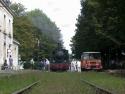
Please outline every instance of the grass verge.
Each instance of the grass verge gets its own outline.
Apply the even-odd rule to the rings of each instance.
[[[27,72],[29,73],[24,73],[13,75],[0,77],[0,94],[10,94],[15,91],[20,89],[36,81],[37,81],[38,77],[37,78],[36,73],[35,73]]]
[[[3,77],[5,76],[1,76],[0,79],[0,94],[10,94],[15,91],[20,89],[38,80],[40,80],[40,83],[34,87],[32,88],[31,92],[28,93],[31,94],[96,94],[94,90],[89,85],[85,84],[81,81],[83,79],[88,81],[94,84],[105,88],[111,91],[116,92],[116,94],[125,94],[125,80],[124,78],[116,77],[113,76],[102,72],[84,72],[80,73],[72,72],[45,72],[35,71],[37,72],[30,71],[32,72],[28,71],[30,72],[24,73],[13,75]],[[26,94],[28,94],[27,92]]]
[[[96,85],[100,86],[111,91],[116,93],[117,94],[125,94],[125,78],[124,78],[113,76],[103,72],[86,72],[82,73],[82,77],[81,75],[82,79],[83,79],[95,84]]]

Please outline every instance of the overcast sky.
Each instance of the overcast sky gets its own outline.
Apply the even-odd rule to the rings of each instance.
[[[80,5],[80,0],[12,0],[10,1],[19,2],[24,5],[27,9],[28,10],[32,10],[36,8],[38,8],[42,10],[50,19],[56,23],[57,27],[59,27],[61,30],[61,32],[63,36],[64,45],[71,53],[70,48],[70,46],[69,46],[71,38],[74,34],[75,28],[76,18],[78,18],[78,14],[79,16],[81,6]]]

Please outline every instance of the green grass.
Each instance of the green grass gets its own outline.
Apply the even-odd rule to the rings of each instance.
[[[91,87],[87,86],[89,85],[84,85],[81,81],[80,79],[81,73],[64,73],[66,72],[62,73],[48,72],[44,72],[42,75],[41,80],[38,86],[34,87],[32,91],[28,94],[36,94],[37,91],[37,94],[96,94],[92,91]]]
[[[82,82],[81,80],[83,79],[102,87],[108,89],[112,91],[117,92],[116,94],[125,94],[125,80],[124,78],[116,77],[107,74],[102,72],[84,72],[80,73],[72,72],[42,72],[38,71],[36,72],[30,72],[24,73],[8,76],[1,76],[0,79],[0,94],[10,94],[15,91],[24,87],[38,80],[40,80],[39,84],[33,87],[30,93],[29,94],[96,94],[94,90],[88,85]],[[25,93],[27,94],[29,93]]]
[[[32,91],[28,94],[36,94],[37,91],[38,93],[39,94],[95,94],[96,91],[94,90],[88,85],[80,81],[83,79],[84,79],[95,84],[96,85],[101,86],[101,87],[109,90],[113,92],[116,92],[116,94],[125,94],[125,80],[124,78],[116,77],[107,74],[102,72],[85,72],[81,73],[43,73],[42,75],[40,84],[36,87],[34,87]]]
[[[94,84],[102,87],[116,93],[117,94],[125,94],[125,78],[117,77],[110,75],[106,73],[100,72],[96,73],[98,72],[86,72],[81,74],[84,74],[82,75],[82,79],[84,79],[92,83],[94,83]]]
[[[11,94],[11,93],[24,87],[25,86],[26,86],[32,83],[38,79],[35,75],[37,74],[33,73],[26,73],[22,74],[23,73],[19,74],[7,76],[4,76],[0,77],[0,94]]]

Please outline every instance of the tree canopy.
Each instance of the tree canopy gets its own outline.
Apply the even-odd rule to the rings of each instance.
[[[125,17],[124,14],[125,10],[124,5],[125,5],[125,1],[119,0],[81,0],[81,8],[82,6],[81,12],[78,18],[76,26],[77,27],[75,36],[72,39],[72,50],[75,55],[76,58],[80,58],[81,53],[85,51],[101,51],[114,49],[121,48],[125,43],[125,34],[124,29],[125,31],[124,21]]]
[[[56,43],[61,42],[61,37],[59,28],[57,27],[55,23],[50,20],[50,18],[48,18],[46,14],[41,11],[43,10],[36,9],[34,10],[33,10],[27,13],[29,20],[31,20],[34,25],[35,26],[41,30],[41,32],[45,34],[48,38],[53,39],[53,41],[58,42]]]
[[[57,28],[56,24],[50,20],[50,18],[45,15],[42,11],[37,9],[27,12],[24,10],[26,9],[22,4],[18,3],[18,4],[15,3],[10,5],[11,9],[18,15],[15,15],[14,20],[14,38],[16,38],[19,42],[20,43],[19,54],[21,55],[21,59],[26,61],[31,59],[32,58],[37,61],[43,58],[44,57],[50,57],[53,50],[54,49],[56,48],[58,43],[61,42],[61,35],[59,31],[59,28]]]

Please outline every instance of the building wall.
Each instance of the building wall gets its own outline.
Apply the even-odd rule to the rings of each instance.
[[[14,42],[13,45],[12,51],[13,61],[13,69],[17,70],[18,68],[19,70],[18,57],[18,51],[19,47],[18,49],[18,44]]]
[[[12,17],[11,13],[9,13],[5,7],[0,7],[0,69],[1,67],[1,66],[4,62],[6,59],[8,64],[9,64],[9,57],[10,55],[14,55],[12,52],[13,48],[13,44],[14,46],[13,41],[13,15]],[[1,4],[0,2],[0,6],[4,6]],[[15,60],[19,61],[17,59],[19,58],[15,59]],[[17,51],[16,55],[18,52],[18,50],[15,51]]]

